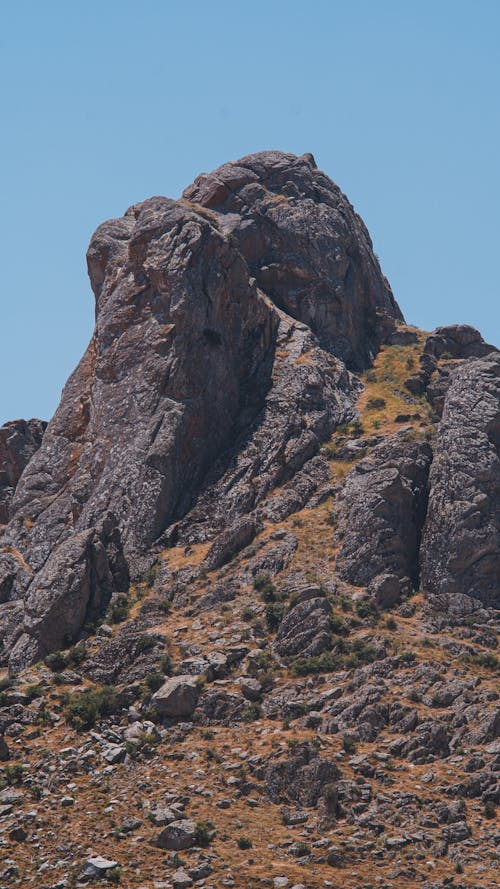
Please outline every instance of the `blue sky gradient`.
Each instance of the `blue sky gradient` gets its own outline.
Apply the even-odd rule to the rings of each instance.
[[[1,178],[1,229],[0,422],[19,417],[50,418],[57,405],[63,384],[85,349],[93,327],[94,299],[86,276],[85,253],[92,231],[104,220],[122,214],[129,205],[157,193],[175,197],[196,175],[250,152],[272,148],[299,153],[312,151],[319,166],[340,185],[365,220],[384,271],[408,320],[426,329],[445,323],[466,322],[479,327],[486,338],[500,345],[500,289],[498,267],[500,184],[500,57],[500,3],[495,0],[421,0],[417,3],[388,0],[309,0],[253,0],[252,4],[223,0],[114,0],[77,2],[20,0],[0,4]]]

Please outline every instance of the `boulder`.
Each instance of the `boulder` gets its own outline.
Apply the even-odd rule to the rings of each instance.
[[[175,718],[191,716],[197,705],[199,694],[199,685],[192,675],[186,674],[167,679],[164,683],[153,695],[151,701],[152,706],[160,716]]]
[[[159,833],[154,842],[157,847],[166,850],[178,851],[189,848],[196,845],[196,825],[194,821],[187,819],[180,819],[170,823]]]

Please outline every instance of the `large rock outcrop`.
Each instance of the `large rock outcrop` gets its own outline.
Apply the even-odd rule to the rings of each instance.
[[[439,427],[436,452],[430,475],[430,496],[421,552],[422,584],[425,591],[441,594],[464,594],[479,599],[488,606],[500,607],[500,353],[493,352],[485,357],[466,362],[454,372],[445,400],[443,414]]]
[[[40,446],[47,423],[37,419],[28,420],[17,420],[9,422],[0,427],[0,525],[8,523],[10,506],[17,484],[21,475],[31,458]]]
[[[316,168],[312,158],[268,152],[251,156],[198,180],[178,202],[160,196],[131,207],[123,218],[103,224],[93,236],[88,253],[89,274],[96,299],[96,328],[88,349],[66,385],[60,405],[15,491],[0,554],[0,627],[13,670],[76,637],[84,621],[105,605],[113,592],[127,587],[129,573],[138,574],[141,555],[198,501],[189,526],[175,530],[187,539],[209,539],[253,510],[276,485],[287,481],[313,456],[337,424],[350,419],[359,385],[341,359],[355,368],[367,365],[385,334],[401,316],[376,259],[366,229],[340,190]]]
[[[427,484],[432,454],[429,444],[425,441],[413,439],[411,435],[403,431],[374,448],[371,454],[356,464],[347,477],[336,508],[337,522],[337,539],[341,545],[337,561],[338,574],[345,580],[356,585],[367,585],[387,574],[403,579],[409,579],[416,587],[419,573],[418,560],[420,540],[427,504]]]
[[[318,337],[322,345],[344,360],[349,367],[360,369],[369,364],[387,332],[389,319],[402,319],[402,315],[382,274],[365,225],[337,186],[317,168],[311,154],[299,158],[279,152],[264,152],[224,165],[212,173],[199,176],[183,195],[185,199],[216,212],[220,223],[236,241],[260,287],[287,313],[308,325]]]

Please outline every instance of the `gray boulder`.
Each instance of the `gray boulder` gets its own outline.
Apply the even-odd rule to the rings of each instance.
[[[187,674],[169,678],[152,696],[151,703],[158,714],[162,716],[174,718],[191,716],[196,707],[199,696],[199,687],[195,677]]]
[[[159,833],[154,842],[157,847],[166,850],[178,851],[192,847],[196,844],[196,825],[194,821],[187,819],[180,819],[169,824]]]

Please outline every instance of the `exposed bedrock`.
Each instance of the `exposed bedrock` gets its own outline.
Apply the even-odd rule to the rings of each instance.
[[[337,570],[341,578],[353,584],[364,586],[385,575],[393,575],[406,585],[409,580],[414,587],[418,585],[418,555],[422,528],[425,517],[427,501],[427,484],[432,455],[431,448],[426,441],[414,440],[410,434],[402,431],[375,447],[371,454],[357,463],[347,477],[336,506],[337,536],[340,547],[337,563]]]
[[[0,526],[7,523],[9,518],[10,506],[18,481],[31,458],[40,446],[47,423],[37,419],[28,420],[17,420],[9,422],[0,427]]]
[[[430,497],[421,550],[422,584],[426,592],[444,594],[464,594],[478,599],[488,606],[500,607],[500,353],[493,352],[485,357],[466,362],[454,372],[445,400],[442,419],[439,427],[436,452],[430,475]]]
[[[318,170],[310,153],[299,157],[275,151],[251,155],[224,165],[210,174],[202,174],[184,191],[183,198],[216,212],[224,229],[233,235],[260,287],[289,314],[307,324],[317,335],[322,345],[344,360],[349,367],[360,370],[368,365],[396,319],[403,320],[387,281],[382,274],[367,229],[343,193],[325,174]]]
[[[190,188],[180,202],[157,197],[131,207],[123,218],[103,224],[93,236],[88,253],[89,274],[96,299],[96,325],[91,344],[64,388],[61,404],[18,483],[0,551],[0,627],[14,668],[76,638],[83,623],[118,590],[127,589],[128,573],[137,574],[140,559],[171,524],[195,509],[181,530],[186,538],[210,539],[255,509],[274,486],[293,478],[337,424],[351,417],[359,385],[341,359],[356,367],[366,365],[400,313],[375,258],[366,229],[338,188],[318,171],[310,158],[268,152],[244,159],[230,188],[244,194],[237,207],[206,197],[207,177]],[[216,172],[214,182],[239,169],[237,162]]]

